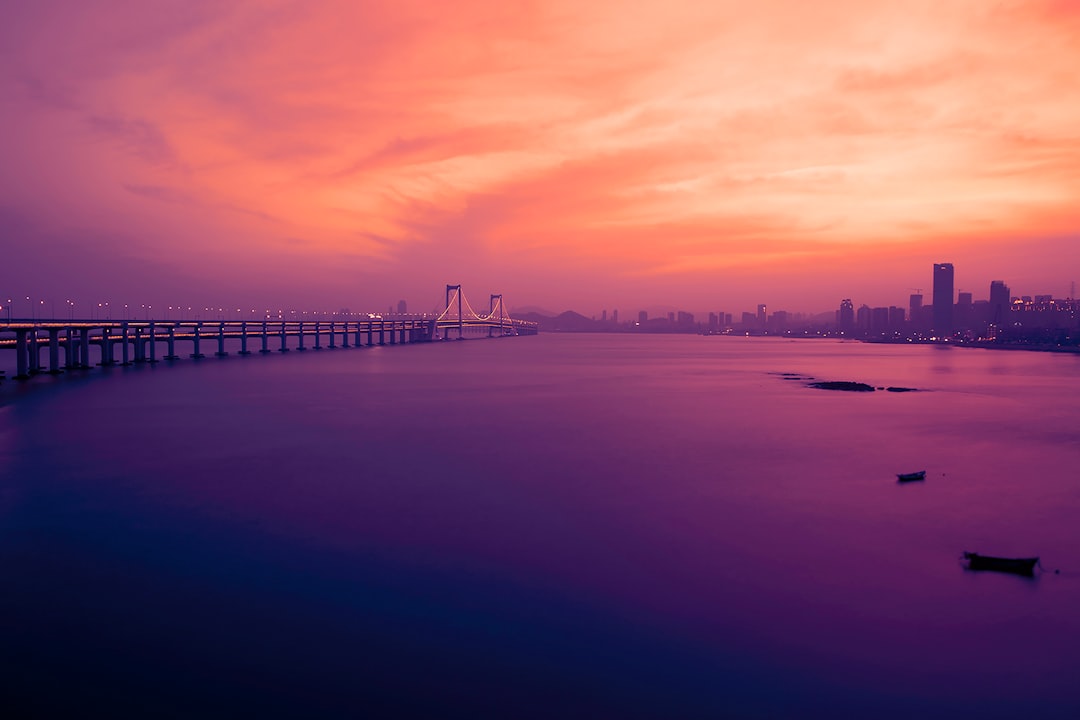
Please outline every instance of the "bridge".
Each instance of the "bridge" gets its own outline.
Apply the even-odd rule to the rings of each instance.
[[[0,350],[15,351],[15,380],[27,380],[36,375],[89,370],[96,366],[105,367],[180,360],[184,357],[197,360],[206,357],[205,349],[217,357],[226,357],[233,351],[240,355],[250,355],[254,346],[259,354],[282,352],[406,344],[485,337],[490,338],[538,334],[536,324],[511,318],[504,306],[502,294],[491,294],[487,313],[474,312],[459,285],[446,285],[446,307],[436,315],[338,313],[317,319],[267,318],[255,321],[225,320],[118,320],[0,319]],[[47,364],[41,357],[47,350]]]

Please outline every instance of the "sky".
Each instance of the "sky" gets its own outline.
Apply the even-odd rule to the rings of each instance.
[[[991,279],[1004,279],[1017,294],[1069,295],[1080,261],[1080,1],[821,0],[817,2],[640,0],[457,1],[279,0],[44,0],[5,3],[0,41],[0,303],[83,308],[97,304],[383,309],[404,298],[414,312],[435,309],[447,283],[460,284],[474,306],[486,306],[488,293],[503,293],[508,306],[584,312],[662,308],[739,313],[762,303],[796,312],[831,311],[847,296],[862,305],[904,305],[917,287],[929,297],[933,262],[954,262],[957,288],[986,299]]]

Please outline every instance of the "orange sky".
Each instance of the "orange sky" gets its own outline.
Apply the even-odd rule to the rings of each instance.
[[[1004,279],[1016,293],[1066,295],[1080,268],[1080,2],[885,2],[826,0],[815,2],[474,2],[72,1],[45,1],[9,7],[0,34],[0,224],[0,295],[96,301],[380,309],[404,297],[416,311],[433,308],[449,281],[483,306],[488,292],[504,292],[510,307],[529,305],[594,313],[660,307],[741,312],[760,302],[798,312],[833,309],[844,296],[869,305],[905,304],[913,286],[929,291],[932,262],[955,262],[957,287],[985,299],[990,279]]]

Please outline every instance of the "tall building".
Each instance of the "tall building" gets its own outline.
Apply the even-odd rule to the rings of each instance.
[[[973,296],[971,292],[964,292],[958,291],[957,296],[957,301],[954,311],[953,324],[955,330],[968,330],[973,326],[974,314]]]
[[[953,263],[939,263],[933,265],[933,333],[939,337],[947,337],[953,333],[954,275]]]
[[[759,304],[757,307],[757,322],[759,327],[764,328],[766,324],[767,316],[767,308],[766,304]]]
[[[889,330],[893,332],[899,332],[903,331],[905,322],[905,311],[902,307],[890,306],[889,309]]]
[[[641,324],[645,324],[648,320],[648,315],[647,311],[643,310],[638,312],[638,322]]]
[[[870,332],[872,311],[870,307],[863,303],[856,311],[856,325],[859,332],[864,334]]]
[[[1000,325],[1007,320],[1010,304],[1010,289],[1002,280],[993,280],[990,285],[990,294],[989,298],[990,308],[990,322],[996,325]]]
[[[403,299],[398,301],[398,314],[407,314],[407,302]]]
[[[855,313],[853,303],[851,299],[843,299],[840,304],[838,315],[839,327],[842,333],[849,335],[855,330]]]
[[[908,318],[912,329],[920,332],[926,329],[923,319],[923,295],[919,293],[909,295],[909,309]]]

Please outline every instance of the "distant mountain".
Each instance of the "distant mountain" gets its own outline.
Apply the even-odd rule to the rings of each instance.
[[[523,320],[537,323],[541,331],[556,332],[580,332],[597,331],[603,329],[603,324],[572,311],[567,311],[553,317],[534,312],[516,313],[512,316],[516,319]]]
[[[523,306],[521,307],[510,308],[510,312],[511,316],[516,318],[520,316],[523,317],[526,315],[537,315],[549,318],[554,317],[557,313],[535,306]]]

